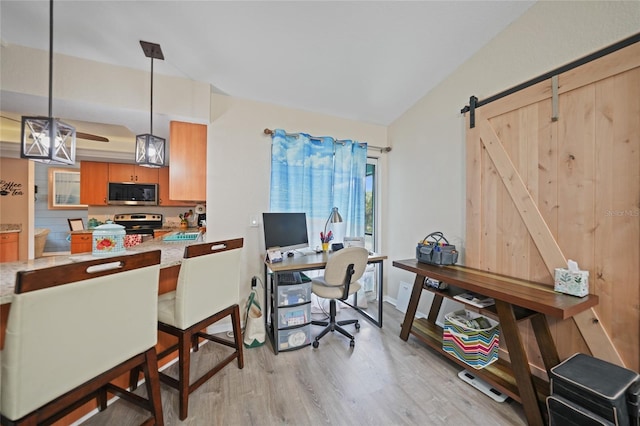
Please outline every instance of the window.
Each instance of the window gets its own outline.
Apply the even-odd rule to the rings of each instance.
[[[366,166],[365,187],[365,244],[366,248],[372,251],[376,251],[376,245],[377,209],[377,197],[378,185],[376,172],[377,172],[377,158],[368,157]]]

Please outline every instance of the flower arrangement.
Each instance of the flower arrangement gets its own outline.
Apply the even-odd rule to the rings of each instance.
[[[182,213],[178,215],[180,220],[180,223],[182,227],[187,227],[188,225],[189,220],[193,217],[194,213],[192,209],[191,208],[188,212]]]

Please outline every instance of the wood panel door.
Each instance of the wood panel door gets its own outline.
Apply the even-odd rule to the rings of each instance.
[[[159,205],[164,207],[171,206],[179,206],[192,207],[199,202],[198,201],[178,200],[172,200],[169,193],[170,185],[170,167],[163,167],[158,170],[158,183],[159,201]]]
[[[92,252],[92,235],[91,231],[86,233],[79,233],[71,235],[71,239],[70,248],[71,254],[87,252]]]
[[[109,182],[125,182],[148,183],[158,183],[158,169],[123,163],[109,163]]]
[[[7,233],[0,233],[0,262],[13,262],[19,260],[19,240],[17,232],[11,232]]]
[[[207,152],[207,125],[174,121],[170,121],[170,142],[169,195],[171,200],[192,200],[202,202],[206,200],[206,174]]]
[[[107,196],[109,173],[109,163],[103,162],[98,162],[82,161],[80,164],[80,203],[95,206],[107,206]]]
[[[640,171],[640,42],[559,75],[557,99],[553,97],[551,79],[475,109],[475,127],[467,131],[467,220],[465,265],[545,283],[552,289],[554,268],[566,266],[567,258],[577,261],[581,268],[589,271],[590,293],[599,295],[600,305],[572,320],[550,322],[561,359],[579,351],[640,371]],[[539,355],[530,344],[528,356],[534,364],[541,365]],[[557,100],[557,119],[552,118]]]

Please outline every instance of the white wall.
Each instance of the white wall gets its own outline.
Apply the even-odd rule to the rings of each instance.
[[[273,105],[214,94],[212,98],[212,112],[207,151],[207,241],[241,236],[245,238],[245,261],[240,292],[241,300],[249,294],[251,277],[255,275],[262,277],[264,246],[261,222],[259,227],[250,227],[250,216],[256,216],[261,220],[261,213],[269,210],[271,137],[263,133],[264,128],[281,128],[289,132],[303,132],[318,136],[326,135],[341,139],[353,139],[377,146],[386,146],[387,135],[385,127],[342,119]]]
[[[416,242],[430,232],[440,230],[464,251],[465,215],[465,137],[464,118],[460,113],[472,94],[482,99],[540,75],[639,32],[640,28],[640,1],[624,2],[540,1],[533,6],[519,19],[495,38],[389,127],[389,140],[393,150],[389,158],[389,211],[385,224],[388,237],[384,249],[391,259],[414,258]],[[390,267],[388,273],[387,294],[395,298],[400,281],[413,282],[412,274]],[[424,302],[419,309],[425,313],[428,306]]]

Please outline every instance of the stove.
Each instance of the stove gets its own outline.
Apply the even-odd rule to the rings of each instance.
[[[162,228],[163,220],[163,214],[147,213],[128,213],[126,214],[117,214],[113,217],[116,224],[124,226],[126,234],[130,235],[134,234],[153,235],[154,229],[158,229]]]

